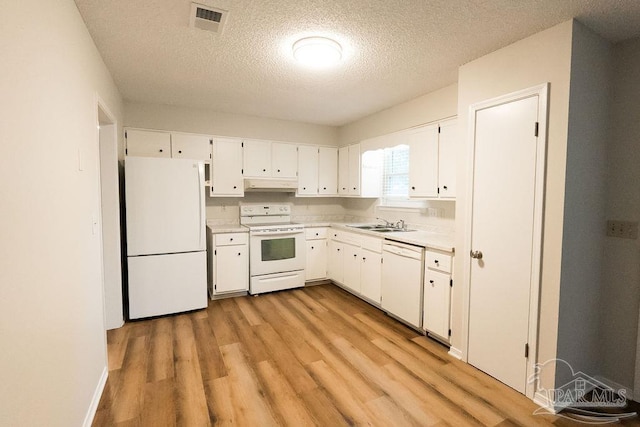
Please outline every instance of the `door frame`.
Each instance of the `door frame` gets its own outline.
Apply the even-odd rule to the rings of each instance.
[[[109,293],[106,288],[108,285],[105,280],[105,243],[103,211],[104,207],[102,196],[103,187],[110,186],[118,192],[118,204],[115,208],[118,212],[118,220],[120,216],[120,188],[118,178],[114,181],[110,182],[104,182],[102,175],[102,167],[115,168],[115,176],[119,177],[118,164],[118,129],[119,127],[117,119],[107,104],[99,94],[95,92],[95,111],[96,133],[96,148],[97,188],[99,204],[99,208],[97,212],[100,246],[100,259],[104,325],[105,330],[118,328],[124,325],[124,309],[122,301],[122,292],[121,290],[120,312],[122,312],[122,317],[115,320],[109,318],[107,306],[113,303],[106,300]],[[115,164],[107,164],[104,159],[101,151],[104,144],[109,144],[108,148],[112,151],[116,160]],[[120,221],[118,221],[117,229],[118,251],[122,251],[120,236],[121,231],[120,226]],[[108,133],[108,140],[104,140],[103,135],[105,125],[111,128]],[[120,262],[118,276],[120,279],[118,284],[122,290],[121,271],[122,273],[122,265]],[[102,119],[106,124],[101,123]]]
[[[468,157],[468,170],[470,174],[467,181],[466,196],[468,207],[466,211],[465,224],[464,246],[461,252],[463,265],[463,304],[462,343],[461,355],[463,361],[468,363],[471,269],[471,259],[469,254],[472,249],[471,245],[473,212],[473,196],[475,153],[476,115],[478,111],[535,96],[539,96],[538,111],[538,143],[536,156],[535,177],[533,243],[530,298],[529,303],[529,324],[528,333],[529,355],[526,372],[528,378],[533,374],[537,358],[538,329],[539,319],[539,299],[540,295],[544,205],[546,160],[549,82],[469,105],[469,127],[467,139],[470,143],[470,153]],[[527,381],[525,385],[525,395],[531,399],[535,398],[535,385]]]

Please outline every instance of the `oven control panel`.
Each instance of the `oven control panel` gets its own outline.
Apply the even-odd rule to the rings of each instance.
[[[291,215],[291,206],[286,204],[246,204],[240,206],[240,216],[258,216],[281,215]]]

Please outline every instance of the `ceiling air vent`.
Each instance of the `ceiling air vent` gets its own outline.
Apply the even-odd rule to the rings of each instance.
[[[227,17],[228,11],[207,6],[195,3],[192,3],[191,7],[190,26],[195,28],[216,33],[222,33],[223,27]]]

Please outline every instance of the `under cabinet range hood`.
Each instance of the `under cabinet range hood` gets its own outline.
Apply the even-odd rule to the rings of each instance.
[[[253,178],[249,179],[245,179],[244,182],[245,192],[281,192],[292,193],[297,191],[298,184],[297,179],[293,178],[288,179],[282,178]]]

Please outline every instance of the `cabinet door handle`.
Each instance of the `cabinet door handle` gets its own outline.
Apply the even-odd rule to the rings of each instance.
[[[263,169],[263,172],[266,172],[266,169]]]
[[[178,153],[182,153],[182,150],[179,150]]]
[[[443,189],[446,190],[449,188],[447,186],[443,186]]]
[[[483,253],[480,251],[471,251],[470,254],[471,258],[476,259],[482,259],[483,257]]]
[[[239,256],[242,254],[239,252],[238,255]]]
[[[160,151],[162,154],[163,150],[164,149],[159,149],[159,153]]]
[[[323,186],[323,190],[326,190],[328,188],[324,187]]]
[[[412,186],[411,189],[414,190],[415,190],[415,186]]]
[[[355,257],[357,257],[357,254],[352,255]]]
[[[237,187],[238,186],[233,186],[233,189],[236,189]]]
[[[280,172],[282,170],[278,169],[277,172]]]
[[[314,248],[312,245],[311,247],[312,251]]]
[[[366,257],[363,257],[362,260],[365,261],[366,261]]]

